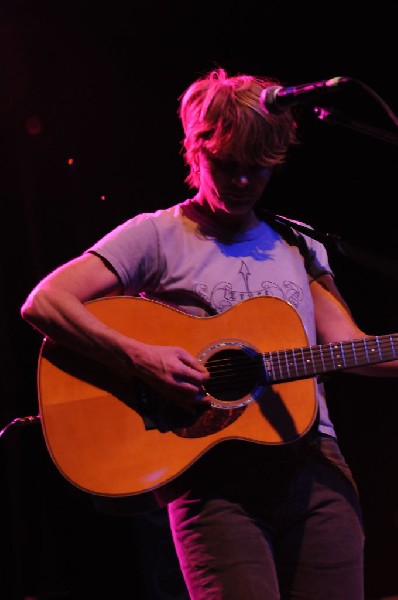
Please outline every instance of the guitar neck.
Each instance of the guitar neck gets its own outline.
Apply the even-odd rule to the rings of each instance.
[[[275,383],[298,379],[313,377],[325,373],[395,360],[398,356],[398,334],[388,334],[377,336],[338,342],[328,344],[268,352],[261,355],[269,383]]]

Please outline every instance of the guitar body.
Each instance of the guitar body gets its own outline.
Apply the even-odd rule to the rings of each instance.
[[[45,340],[40,351],[38,370],[39,408],[45,440],[50,456],[62,475],[74,485],[93,494],[115,497],[144,494],[151,492],[175,479],[215,445],[227,440],[241,440],[258,444],[278,445],[292,443],[308,432],[317,415],[314,377],[267,385],[265,365],[257,360],[262,353],[307,345],[307,338],[300,318],[291,305],[280,299],[271,297],[251,298],[232,307],[219,315],[204,318],[194,317],[154,301],[132,297],[112,297],[87,302],[86,307],[103,322],[125,334],[149,344],[164,345],[179,345],[200,359],[209,369],[235,355],[246,363],[256,360],[253,381],[242,384],[243,376],[235,377],[224,392],[214,384],[207,393],[213,404],[200,406],[196,415],[186,415],[174,408],[164,399],[155,397],[137,381],[120,381],[103,366]]]

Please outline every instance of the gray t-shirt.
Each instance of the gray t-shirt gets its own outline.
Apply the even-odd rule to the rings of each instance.
[[[306,262],[297,245],[291,245],[266,223],[262,222],[254,228],[230,239],[224,238],[211,222],[207,221],[196,209],[193,200],[187,200],[180,204],[151,213],[140,214],[122,224],[106,235],[89,249],[109,262],[123,283],[125,295],[139,296],[168,304],[194,316],[203,317],[223,312],[237,303],[250,298],[263,296],[276,297],[290,304],[298,313],[310,346],[317,343],[314,316],[314,310],[309,283],[324,273],[332,273],[324,246],[308,236],[304,236],[308,250]],[[319,409],[319,430],[330,435],[335,435],[333,426],[329,418],[322,383],[316,382],[316,392]]]

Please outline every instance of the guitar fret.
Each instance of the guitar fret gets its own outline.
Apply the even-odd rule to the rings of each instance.
[[[322,366],[322,370],[324,371],[326,370],[325,363],[324,355],[323,351],[323,347],[321,346],[319,346],[319,350]]]
[[[275,369],[273,361],[271,361],[272,371],[273,376],[273,380],[277,380],[276,372]]]
[[[333,349],[335,348],[335,344],[332,344],[332,343],[328,345],[329,353],[331,361],[334,370],[335,366],[334,351]]]
[[[293,364],[294,366],[294,361],[293,359],[293,363],[290,362],[289,359],[289,352],[292,354],[293,358],[294,359],[294,354],[293,350],[284,350],[286,369],[287,377],[290,378],[292,377],[291,372],[291,365]]]
[[[314,357],[313,348],[314,347],[311,347],[309,348],[310,352],[310,359],[313,370],[315,369]]]
[[[383,356],[379,338],[377,335],[373,340],[365,339],[363,343],[364,345],[366,357],[369,362],[374,362],[375,358],[377,362]],[[370,344],[374,343],[375,347]],[[377,357],[376,354],[374,354],[377,353]]]
[[[380,341],[378,337],[376,336],[373,341],[375,343],[376,347],[376,348],[370,346],[370,350],[371,354],[377,352],[377,357],[376,361],[380,359],[382,355],[381,352]],[[370,363],[371,362],[373,357],[374,356],[370,357],[368,349],[369,349],[369,345],[371,344],[371,340],[364,340],[364,343],[366,347],[366,355]]]
[[[312,349],[309,347],[307,347],[304,352],[303,354],[304,358],[304,362],[303,367],[306,375],[308,376],[313,374],[313,358]],[[312,367],[311,371],[310,369],[309,371],[308,367]]]
[[[294,369],[295,375],[295,376],[299,375],[299,372],[296,357],[296,352],[293,350],[291,350],[292,357],[292,361],[291,363]]]
[[[346,348],[346,352],[345,354],[346,358],[345,365],[346,367],[350,367],[358,365],[358,357],[356,349],[356,344],[355,340],[350,340],[352,341],[344,342],[344,347]]]
[[[344,349],[344,343],[340,343],[339,345],[341,352],[342,353],[338,356],[341,358],[341,364],[337,365],[342,368],[346,367],[346,359]]]
[[[290,378],[290,372],[288,359],[287,354],[288,351],[286,349],[284,352],[284,363],[286,366],[286,373],[288,378]]]
[[[377,336],[376,335],[375,342],[377,346],[377,349],[379,358],[382,358],[382,353],[380,343],[379,337]]]
[[[355,342],[353,341],[351,341],[350,345],[355,362],[356,365],[357,363],[357,357],[355,349]]]
[[[335,353],[334,368],[336,369],[340,368],[344,368],[345,364],[344,359],[344,347],[342,341],[341,343],[335,344],[334,345]]]
[[[278,363],[278,369],[279,375],[281,379],[284,379],[284,374],[282,368],[281,362],[280,359],[280,355],[279,350],[276,354]]]
[[[283,378],[286,379],[286,378],[291,379],[296,378],[300,376],[300,372],[298,366],[296,358],[296,350],[294,349],[284,350],[284,361],[286,369]],[[280,371],[283,373],[283,368],[281,363]],[[278,358],[280,364],[280,357],[278,352]]]
[[[396,357],[397,356],[395,350],[395,348],[392,341],[392,335],[390,335],[389,337],[388,335],[390,342],[393,352],[394,357]]]
[[[365,354],[367,362],[369,362],[369,359],[368,346],[366,342],[366,339],[363,340],[363,345],[365,352]]]
[[[307,362],[305,354],[305,348],[300,348],[299,353],[300,351],[301,369],[301,373],[304,376],[308,375],[307,374]]]
[[[301,348],[300,350],[301,356],[301,360],[302,364],[303,374],[306,374],[305,361],[305,357],[304,348]]]
[[[392,335],[389,335],[388,337],[390,346],[392,351],[392,355],[394,356],[394,359],[397,355],[395,351],[395,349],[392,338]]]
[[[356,347],[358,344],[355,340],[353,340],[346,342],[342,342],[342,347],[346,349],[344,354],[345,358],[344,363],[344,367],[349,368],[358,365],[358,356]],[[359,346],[363,346],[363,342],[359,341],[359,345]]]

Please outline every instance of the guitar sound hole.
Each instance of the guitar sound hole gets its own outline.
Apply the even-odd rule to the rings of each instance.
[[[210,373],[210,378],[205,387],[206,392],[214,398],[223,401],[232,401],[239,400],[250,394],[259,386],[263,376],[262,364],[258,354],[240,349],[223,349],[212,355],[206,362],[206,367]]]

